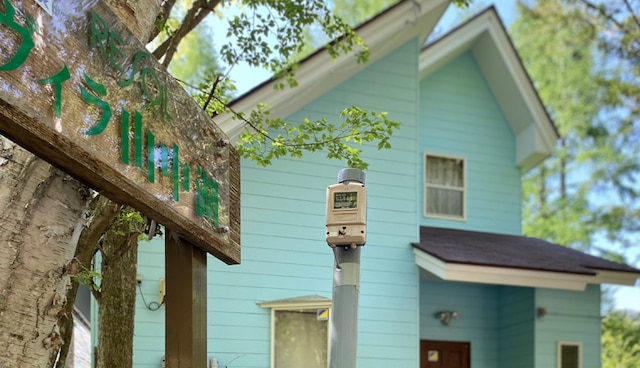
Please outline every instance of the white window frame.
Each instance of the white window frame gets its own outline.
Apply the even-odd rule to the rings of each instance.
[[[431,218],[460,221],[466,221],[467,207],[467,161],[465,157],[459,156],[447,155],[426,151],[428,152],[424,152],[423,161],[423,216],[427,218]],[[427,157],[432,157],[456,160],[461,160],[463,164],[463,183],[462,188],[430,184],[427,181]],[[462,208],[462,216],[453,216],[449,215],[428,213],[427,208],[428,195],[427,194],[429,187],[453,190],[458,190],[462,192],[462,199],[463,203]]]
[[[562,347],[565,346],[576,346],[578,349],[578,368],[582,368],[583,366],[582,342],[572,341],[558,341],[557,346],[557,368],[562,368],[561,364],[562,362]]]
[[[275,368],[275,334],[276,330],[275,325],[276,320],[275,315],[277,311],[297,311],[310,310],[327,309],[329,313],[328,318],[328,322],[331,322],[332,304],[332,299],[307,301],[300,299],[302,300],[289,299],[285,300],[259,303],[259,306],[263,308],[271,308],[271,312],[270,316],[271,320],[270,325],[270,367]],[[331,331],[330,327],[331,323],[327,323],[327,368],[329,364],[330,335]]]

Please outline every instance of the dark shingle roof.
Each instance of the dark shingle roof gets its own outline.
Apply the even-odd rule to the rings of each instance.
[[[636,273],[640,274],[640,270],[626,265],[613,262],[539,239],[521,236],[499,234],[429,227],[422,226],[420,232],[420,243],[414,243],[413,246],[445,262],[450,263],[548,271],[591,275],[595,275],[597,270],[603,270]]]

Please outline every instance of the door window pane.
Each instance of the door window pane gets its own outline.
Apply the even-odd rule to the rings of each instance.
[[[558,342],[558,368],[582,368],[581,359],[581,343],[577,342]]]

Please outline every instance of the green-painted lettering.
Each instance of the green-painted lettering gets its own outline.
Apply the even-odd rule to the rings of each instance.
[[[117,70],[120,74],[125,71],[117,64],[118,60],[122,58],[123,54],[119,47],[124,43],[119,33],[110,30],[102,18],[94,11],[91,12],[90,42],[90,46],[99,50],[104,60],[108,62],[110,66]]]
[[[126,79],[122,79],[118,81],[118,84],[123,87],[128,87],[134,82],[135,76],[138,71],[139,67],[139,63],[145,58],[149,58],[151,56],[147,52],[143,51],[138,51],[134,56],[133,63],[129,77]]]
[[[54,113],[56,117],[61,118],[61,101],[62,83],[70,78],[70,74],[66,64],[65,64],[62,70],[53,76],[48,78],[38,80],[39,83],[44,84],[50,84],[54,85]]]
[[[19,34],[22,38],[21,44],[13,57],[9,59],[6,63],[0,66],[0,71],[10,71],[16,69],[25,62],[34,46],[34,42],[32,36],[32,30],[31,30],[20,25],[14,21],[15,10],[9,0],[5,0],[5,14],[0,13],[0,24],[5,24]]]
[[[218,184],[216,180],[204,170],[198,166],[196,166],[196,178],[195,182],[196,196],[195,200],[196,202],[196,216],[204,217],[214,222],[214,226],[218,227],[218,218],[217,214],[218,210]]]
[[[167,92],[167,86],[165,82],[162,87],[162,119],[165,120],[171,120],[172,116],[168,113],[167,108],[168,99]]]
[[[148,180],[150,183],[154,183],[155,173],[155,143],[154,136],[150,130],[147,130],[147,158]]]
[[[124,73],[124,70],[118,65],[117,60],[123,58],[123,53],[118,47],[124,43],[120,35],[116,32],[110,32],[109,43],[109,64],[120,73]]]
[[[146,66],[141,73],[141,83],[144,94],[147,99],[152,105],[157,106],[162,102],[163,95],[161,83],[154,70]],[[155,99],[153,99],[148,87],[147,81],[149,74],[154,85],[155,92],[157,90],[157,95]]]
[[[179,194],[180,188],[179,184],[180,180],[179,175],[179,148],[174,142],[173,147],[172,165],[173,173],[173,197],[174,201],[179,201]]]
[[[190,168],[187,163],[184,163],[183,166],[183,187],[184,191],[189,192],[190,190],[190,180],[189,182],[190,176]]]
[[[142,116],[136,109],[134,120],[134,157],[135,165],[143,169],[142,162]]]
[[[218,182],[209,174],[205,173],[206,175],[206,188],[205,211],[205,217],[206,217],[214,222],[214,226],[217,227],[218,225]]]
[[[91,13],[90,44],[92,48],[98,48],[104,59],[107,60],[108,56],[107,50],[105,45],[108,41],[110,31],[104,21],[96,12],[92,10]]]
[[[130,115],[127,110],[123,109],[121,117],[121,159],[124,164],[129,164],[129,158],[130,154],[129,149],[129,121]]]
[[[80,92],[83,99],[87,103],[95,105],[102,109],[103,113],[98,123],[97,123],[86,132],[87,135],[96,135],[102,133],[107,126],[112,114],[111,108],[108,103],[92,94],[83,87],[80,87]],[[85,72],[84,75],[85,81],[91,91],[101,96],[106,96],[107,94],[106,88],[101,84],[92,80]]]

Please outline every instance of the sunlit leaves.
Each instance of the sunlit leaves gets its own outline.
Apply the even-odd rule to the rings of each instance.
[[[595,9],[585,6],[586,2],[570,0],[540,0],[526,7],[519,2],[518,10],[520,16],[511,27],[512,37],[545,105],[558,128],[561,137],[555,155],[528,174],[524,183],[524,231],[527,235],[541,237],[560,244],[586,249],[606,240],[607,246],[616,245],[627,246],[640,227],[637,178],[640,174],[639,150],[640,128],[637,123],[640,111],[637,77],[631,78],[636,72],[629,61],[624,59],[625,52],[612,53],[620,28],[612,33],[611,26],[617,27],[607,14],[613,13],[619,21],[631,15],[616,1],[604,2]],[[604,48],[603,38],[609,39]]]
[[[295,56],[300,54],[305,45],[305,30],[312,25],[317,25],[328,38],[338,40],[327,45],[327,51],[334,58],[341,54],[345,54],[355,50],[358,62],[365,62],[368,58],[368,49],[350,26],[332,14],[324,1],[318,0],[297,1],[293,0],[251,0],[243,2],[243,11],[230,19],[227,35],[228,42],[221,47],[220,55],[229,66],[244,62],[253,67],[263,67],[271,71],[276,79],[283,80],[275,87],[282,88],[286,85],[295,86]]]
[[[602,368],[636,368],[640,359],[640,316],[613,310],[606,315],[602,322]]]
[[[395,129],[399,129],[399,122],[389,120],[385,113],[368,112],[356,107],[345,108],[340,114],[342,121],[335,124],[324,119],[314,121],[306,120],[299,124],[295,124],[279,119],[272,119],[268,117],[269,112],[266,106],[261,105],[249,115],[243,118],[248,122],[248,127],[241,136],[242,144],[237,147],[239,153],[242,157],[256,161],[259,165],[266,166],[270,164],[272,160],[285,156],[302,157],[305,151],[310,152],[321,151],[325,153],[327,158],[340,160],[345,159],[349,167],[365,169],[369,166],[361,157],[363,143],[376,142],[378,150],[391,148],[390,139]]]

